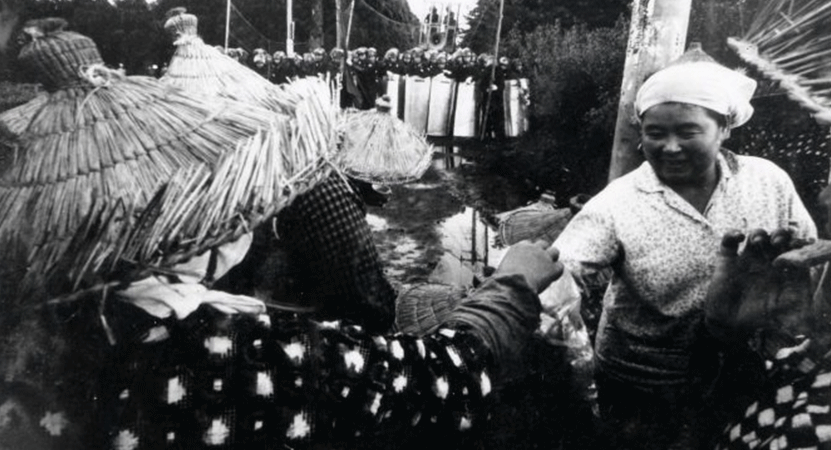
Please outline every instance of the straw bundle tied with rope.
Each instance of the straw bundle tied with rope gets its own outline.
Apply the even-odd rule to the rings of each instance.
[[[46,89],[46,94],[17,109],[18,121],[11,133],[21,132],[13,137],[13,163],[4,166],[0,175],[0,240],[6,244],[22,239],[30,251],[25,264],[34,265],[39,258],[51,259],[61,254],[67,238],[74,235],[95,204],[120,202],[125,212],[145,205],[157,188],[181,168],[200,163],[212,166],[224,152],[234,148],[241,141],[271,127],[281,117],[271,111],[229,100],[221,101],[187,93],[147,77],[128,77],[105,67],[94,43],[87,37],[65,30],[66,22],[61,19],[45,19],[28,23],[25,30],[32,40],[21,49],[20,59],[39,79]]]
[[[378,100],[376,110],[345,112],[341,125],[343,142],[341,151],[336,159],[336,163],[344,172],[357,179],[376,184],[399,184],[417,180],[426,172],[432,162],[433,148],[427,142],[424,136],[415,131],[411,126],[391,115],[388,97]]]
[[[748,30],[742,38],[728,38],[728,45],[747,63],[759,70],[765,77],[778,82],[781,88],[794,100],[812,112],[816,119],[827,124],[831,124],[831,36],[827,32],[831,26],[831,3],[825,0],[768,0],[759,10]]]
[[[176,49],[169,63],[167,72],[160,78],[162,82],[188,90],[227,98],[262,107],[278,112],[289,113],[290,106],[281,87],[270,82],[256,72],[216,49],[204,43],[198,35],[198,20],[196,16],[187,13],[185,8],[180,7],[169,10],[164,27],[173,38]]]

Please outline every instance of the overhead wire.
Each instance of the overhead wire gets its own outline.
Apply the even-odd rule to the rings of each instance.
[[[279,40],[270,39],[266,36],[254,25],[247,18],[231,1],[232,19],[237,18],[241,20],[244,27],[256,35],[255,39],[256,43],[252,44],[250,38],[245,38],[238,32],[229,31],[230,36],[243,48],[251,54],[255,48],[265,48],[272,52],[281,49],[285,50],[286,44]],[[308,41],[296,41],[294,44],[296,48],[306,48],[308,45]]]

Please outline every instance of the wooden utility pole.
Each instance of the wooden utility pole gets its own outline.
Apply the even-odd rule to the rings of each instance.
[[[689,21],[692,0],[632,0],[632,15],[617,118],[608,179],[612,181],[634,169],[643,162],[643,155],[638,151],[639,133],[634,112],[634,102],[637,91],[647,77],[683,54]]]
[[[309,49],[313,50],[324,46],[323,21],[323,0],[313,0],[311,12],[313,26],[312,27],[309,39]]]

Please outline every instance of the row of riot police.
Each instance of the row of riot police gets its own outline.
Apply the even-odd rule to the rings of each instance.
[[[381,58],[373,47],[360,47],[346,52],[336,47],[327,53],[322,47],[307,53],[298,53],[289,58],[282,50],[269,55],[264,49],[256,49],[251,56],[238,49],[229,49],[228,55],[247,65],[274,83],[281,83],[297,77],[314,76],[328,76],[341,89],[341,106],[362,109],[374,108],[376,98],[385,95],[389,97],[393,113],[416,129],[432,136],[478,137],[499,138],[520,136],[528,130],[528,113],[529,99],[528,82],[520,60],[501,57],[496,61],[488,54],[477,55],[466,47],[451,53],[429,50],[419,47],[401,52],[395,48],[388,49]]]

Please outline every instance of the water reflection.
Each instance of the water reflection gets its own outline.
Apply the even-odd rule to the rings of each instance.
[[[435,147],[435,151],[433,163],[433,168],[440,170],[450,170],[456,168],[462,164],[465,160],[460,156],[460,147],[454,146],[453,147],[446,146],[442,147]]]
[[[481,220],[480,215],[476,210],[470,207],[465,207],[463,211],[437,224],[437,229],[441,237],[441,243],[444,251],[457,258],[466,265],[475,266],[482,264],[486,266],[496,266],[501,260],[506,250],[505,248],[499,248],[493,245],[493,237],[495,232]]]
[[[367,220],[376,238],[378,248],[384,263],[386,274],[392,282],[404,284],[424,282],[442,258],[450,259],[459,263],[474,273],[480,273],[484,266],[497,266],[507,249],[494,246],[495,231],[481,221],[481,214],[471,207],[464,206],[459,213],[433,221],[412,221],[409,228],[400,228],[400,221],[407,222],[405,217],[386,218],[379,214],[385,214],[385,210],[367,214]],[[411,208],[407,213],[413,217],[420,216],[420,208]],[[426,192],[417,188],[413,192]]]

